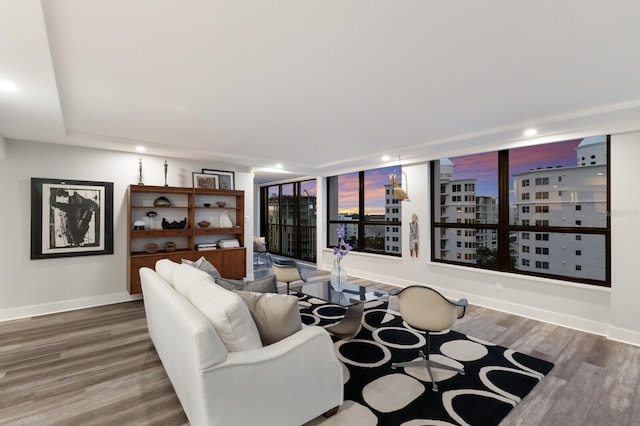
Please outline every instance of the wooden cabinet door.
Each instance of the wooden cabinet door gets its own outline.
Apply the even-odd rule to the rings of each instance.
[[[222,253],[222,268],[221,273],[224,277],[229,278],[238,279],[243,278],[246,274],[246,250],[243,248],[236,248],[234,249],[228,249],[220,250]]]

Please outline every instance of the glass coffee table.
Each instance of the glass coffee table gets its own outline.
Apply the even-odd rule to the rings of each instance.
[[[301,286],[292,286],[293,289],[301,293],[324,300],[330,303],[336,304],[347,308],[344,318],[336,324],[326,327],[329,332],[341,339],[350,339],[356,335],[360,329],[364,312],[365,303],[379,300],[388,296],[388,292],[380,290],[349,283],[344,284],[342,292],[338,292],[332,288],[329,280],[307,283]]]

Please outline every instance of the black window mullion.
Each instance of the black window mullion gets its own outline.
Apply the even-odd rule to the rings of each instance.
[[[503,150],[498,153],[498,208],[498,246],[497,267],[499,270],[506,271],[510,269],[509,234],[509,217],[510,213],[509,206],[509,158],[507,150]]]
[[[359,175],[359,210],[358,233],[358,251],[364,252],[364,239],[365,228],[364,224],[365,216],[365,172],[360,170]]]

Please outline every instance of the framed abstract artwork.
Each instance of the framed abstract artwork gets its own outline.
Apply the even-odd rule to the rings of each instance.
[[[202,169],[202,173],[205,174],[214,175],[218,177],[218,189],[235,190],[234,173],[235,172],[206,169]]]
[[[193,188],[204,189],[219,189],[218,182],[218,177],[215,175],[193,172]]]
[[[31,259],[41,259],[63,257],[113,254],[113,183],[108,182],[81,181],[56,179],[31,178]]]

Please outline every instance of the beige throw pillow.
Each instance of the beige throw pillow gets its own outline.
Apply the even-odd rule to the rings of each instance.
[[[251,313],[259,332],[263,345],[269,345],[285,338],[302,329],[302,324],[298,304],[298,298],[295,296],[280,294],[268,293],[259,293],[243,291],[235,291],[244,301],[248,307]]]

